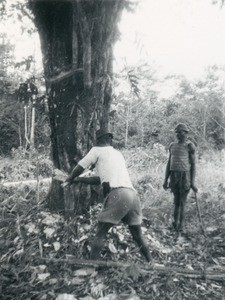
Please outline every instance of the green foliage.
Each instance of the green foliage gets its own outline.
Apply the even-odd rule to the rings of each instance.
[[[11,92],[14,84],[13,80],[14,78],[7,76],[8,74],[8,69],[13,67],[13,63],[14,55],[13,50],[14,52],[14,45],[10,44],[7,38],[7,35],[2,33],[1,35],[0,33],[0,96]]]
[[[115,110],[111,120],[112,128],[116,134],[116,142],[117,146],[133,147],[146,146],[152,147],[153,144],[158,143],[168,146],[174,139],[174,129],[177,123],[181,122],[186,123],[190,129],[190,139],[202,150],[212,148],[222,150],[225,146],[225,108],[224,103],[225,91],[223,79],[225,74],[225,69],[221,67],[212,67],[207,69],[205,73],[205,77],[194,82],[189,81],[183,77],[169,76],[160,81],[157,77],[156,72],[148,66],[143,65],[129,71],[133,75],[128,77],[127,84],[122,73],[118,78],[118,82],[116,86],[115,101]],[[165,86],[169,85],[171,81],[175,82],[173,95],[161,97],[159,91]],[[138,98],[135,94],[134,91],[138,91]]]
[[[11,213],[23,214],[27,209],[28,202],[32,206],[36,205],[38,201],[43,200],[46,196],[49,190],[49,185],[50,181],[42,180],[44,178],[52,176],[52,170],[53,168],[52,163],[46,153],[41,154],[35,151],[29,153],[21,148],[16,149],[12,149],[10,158],[0,157],[0,183],[1,187],[0,196],[1,200],[0,207],[4,204],[11,208]]]
[[[135,70],[134,69],[130,69],[128,70],[127,71],[127,78],[130,84],[132,93],[134,93],[134,95],[135,95],[139,98],[140,91],[139,86],[138,77],[135,73]]]
[[[0,103],[0,132],[1,130],[0,140],[1,146],[0,151],[0,155],[9,155],[12,148],[16,148],[21,146],[25,147],[26,142],[24,134],[24,103],[19,103],[16,93],[2,96]],[[38,148],[48,149],[50,146],[50,138],[49,140],[50,130],[49,121],[47,113],[48,112],[47,105],[45,101],[45,96],[36,98],[35,108],[36,116],[35,120],[36,125],[35,138],[35,147]],[[27,103],[28,121],[30,120],[31,108],[32,110],[31,103]]]
[[[139,194],[142,201],[143,207],[148,207],[150,202],[158,201],[162,194],[162,185],[164,177],[166,163],[168,158],[168,152],[162,144],[156,143],[151,147],[140,148],[132,149],[123,149],[122,152],[125,158],[129,171],[132,181]]]
[[[115,142],[118,147],[134,147],[143,146],[149,143],[147,136],[155,132],[156,128],[151,128],[147,129],[145,125],[148,121],[149,108],[152,103],[153,105],[157,97],[157,92],[150,87],[156,82],[155,70],[145,64],[134,67],[125,67],[121,74],[116,74],[115,85],[115,101],[114,99],[115,112],[111,120],[112,129],[115,133]],[[146,84],[150,82],[151,84]]]
[[[32,34],[36,31],[35,27],[30,24],[30,26],[26,26],[28,25],[26,24],[28,20],[33,22],[33,17],[31,12],[29,9],[29,1],[27,0],[17,0],[11,1],[1,0],[0,3],[0,14],[2,21],[6,21],[10,18],[12,20],[19,22],[20,30],[21,28],[21,33],[27,32],[28,34]]]
[[[2,19],[6,18],[6,14],[7,16],[6,11],[6,0],[0,0],[0,15]]]
[[[21,120],[21,107],[15,96],[16,95],[7,94],[9,95],[4,94],[1,99],[0,104],[0,133],[1,131],[0,140],[1,147],[0,150],[0,155],[5,155],[9,154],[13,146],[14,147],[18,147],[20,144],[21,132],[22,128],[20,126]]]
[[[0,130],[1,134],[0,139],[1,149],[0,154],[3,155],[8,155],[13,147],[18,147],[20,143],[18,133],[11,127],[9,123],[7,124],[0,123]],[[7,139],[7,144],[6,142]]]
[[[47,154],[43,152],[41,154],[34,150],[32,153],[27,151],[20,147],[16,149],[12,148],[10,157],[6,158],[0,158],[0,169],[5,181],[19,181],[27,179],[35,179],[39,176],[44,178],[52,176],[52,167],[53,169],[52,163],[49,158]]]
[[[225,70],[223,68],[213,67],[207,70],[204,78],[194,83],[188,83],[185,81],[181,82],[179,91],[175,96],[172,101],[177,105],[177,109],[173,116],[176,121],[179,118],[185,121],[189,126],[191,130],[191,135],[199,145],[203,149],[212,147],[216,149],[223,149],[225,146],[224,132],[225,126],[225,121],[224,117],[225,113],[224,108],[224,97],[225,93],[223,82],[221,80],[224,75]]]
[[[0,152],[1,155],[8,155],[13,147],[25,146],[26,142],[24,134],[24,117],[25,119],[24,110],[24,103],[27,107],[28,116],[27,117],[29,122],[29,114],[31,111],[31,104],[33,104],[34,106],[33,95],[35,95],[36,115],[36,131],[35,142],[36,146],[42,143],[44,147],[48,147],[50,143],[49,138],[49,130],[47,114],[47,109],[45,101],[44,93],[43,93],[37,97],[37,88],[35,87],[36,91],[29,92],[26,88],[26,93],[18,92],[19,84],[28,86],[32,88],[33,82],[33,75],[27,63],[29,60],[29,64],[34,63],[31,56],[25,59],[20,66],[16,65],[14,54],[14,48],[8,39],[6,34],[1,34],[0,39],[0,133],[1,131],[0,140],[1,145]],[[39,77],[35,84],[41,89],[43,85],[43,80],[41,74],[34,74]],[[28,77],[27,81],[23,82],[23,76]],[[30,70],[24,70],[24,61],[26,64],[25,68]]]

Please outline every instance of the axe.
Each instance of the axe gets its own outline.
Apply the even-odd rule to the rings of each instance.
[[[63,182],[65,181],[68,176],[68,175],[67,173],[63,171],[58,169],[54,169],[53,174],[53,179]]]
[[[88,170],[76,178],[73,179],[73,183],[77,182],[89,184],[98,184],[100,183],[100,179],[99,178],[93,171],[89,170]],[[62,182],[61,185],[64,189],[68,184],[69,186],[69,182],[65,182],[66,178],[67,180],[68,175],[67,173],[58,169],[55,169],[53,173],[53,179]]]

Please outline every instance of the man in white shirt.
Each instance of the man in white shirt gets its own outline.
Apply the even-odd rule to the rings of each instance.
[[[142,213],[140,201],[136,192],[131,182],[130,178],[123,155],[117,150],[112,147],[113,134],[103,130],[98,130],[96,133],[96,146],[93,147],[83,159],[79,161],[77,165],[68,177],[63,185],[67,183],[72,184],[75,178],[79,176],[85,169],[95,166],[95,170],[99,180],[102,185],[104,197],[105,197],[103,210],[101,212],[98,216],[98,225],[97,232],[92,245],[90,259],[99,259],[101,250],[102,250],[107,233],[112,226],[120,223],[121,221],[128,225],[133,238],[140,248],[140,251],[149,263],[152,260],[145,240],[141,231]],[[83,181],[88,183],[88,179],[82,179]]]

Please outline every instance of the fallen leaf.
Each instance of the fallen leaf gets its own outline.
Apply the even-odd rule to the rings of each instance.
[[[45,228],[44,232],[46,236],[46,238],[50,238],[54,235],[55,231],[55,228],[48,227],[46,228]]]
[[[82,268],[84,269],[79,269],[74,272],[74,276],[86,276],[90,275],[95,272],[95,268]]]
[[[108,245],[110,252],[115,254],[118,253],[118,252],[113,243],[111,242],[110,241]]]
[[[117,232],[117,235],[119,239],[121,242],[124,241],[125,238],[124,235],[119,232]]]
[[[85,235],[81,237],[77,242],[79,243],[89,238],[87,237],[89,236]]]
[[[140,277],[141,271],[140,267],[135,264],[133,264],[129,266],[125,269],[126,275],[127,277],[131,277],[134,280],[136,280]]]
[[[96,298],[103,297],[103,290],[105,287],[106,286],[102,283],[99,283],[99,284],[91,288],[91,295]]]
[[[186,264],[187,269],[192,270],[194,270],[192,266],[188,264],[187,266]]]
[[[216,284],[212,283],[211,282],[211,287],[219,289],[223,288],[222,287]]]
[[[55,251],[58,251],[59,250],[61,246],[59,242],[54,242],[53,245]]]
[[[50,279],[49,280],[49,284],[52,285],[56,284],[58,281],[56,278],[52,278]]]
[[[37,229],[35,224],[33,223],[27,223],[29,224],[25,225],[26,230],[27,228],[28,233],[35,233],[35,234],[39,233],[39,229]]]
[[[217,230],[217,227],[206,227],[206,231],[209,232],[213,232]]]
[[[85,278],[77,277],[76,277],[72,279],[71,282],[72,285],[81,285],[84,281],[85,283]]]
[[[38,280],[43,281],[50,276],[50,273],[42,273],[37,275]]]
[[[24,249],[22,249],[24,248],[20,249],[14,253],[13,257],[22,255],[24,253]]]
[[[45,212],[42,213],[46,216],[45,217],[42,221],[43,224],[48,225],[54,225],[60,222],[61,220],[62,222],[62,220],[61,216],[60,216],[56,214],[43,213]]]
[[[72,294],[68,294],[64,293],[65,294],[59,294],[56,298],[55,300],[77,300],[77,298],[75,298]]]
[[[47,267],[46,265],[40,265],[37,267],[40,271],[44,271]]]

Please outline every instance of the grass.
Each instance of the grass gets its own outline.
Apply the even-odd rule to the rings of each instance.
[[[127,150],[123,152],[127,162],[132,181],[140,196],[144,212],[147,217],[151,218],[157,215],[164,220],[168,225],[171,221],[173,206],[173,196],[169,191],[165,191],[162,187],[168,155],[168,153],[159,145],[151,150],[143,149]],[[203,220],[208,227],[217,226],[221,227],[225,225],[225,210],[224,206],[225,202],[225,152],[223,151],[217,152],[211,151],[204,154],[200,159],[196,157],[196,165],[197,169],[196,180],[196,184],[199,190],[197,195],[199,200]],[[186,209],[187,211],[187,220],[193,223],[193,216],[197,220],[197,213],[195,199],[193,199],[193,192],[191,191],[189,195]]]
[[[137,190],[140,197],[145,214],[150,216],[154,213],[160,215],[162,214],[167,215],[166,223],[170,222],[173,206],[173,196],[169,191],[165,191],[162,187],[168,154],[162,145],[156,144],[153,149],[141,148],[126,150],[122,151],[127,163],[132,182]],[[220,227],[224,225],[225,207],[224,209],[225,197],[225,151],[216,152],[211,151],[206,153],[196,162],[197,170],[196,183],[199,189],[198,198],[202,209],[203,219],[208,218],[206,223],[215,224]],[[25,152],[20,149],[13,152],[12,158],[4,158],[0,159],[0,165],[1,173],[4,181],[12,181],[32,179],[36,179],[39,171],[39,177],[47,177],[51,176],[52,168],[52,164],[46,156],[34,154],[30,159]],[[18,187],[4,188],[1,189],[1,199],[12,202],[14,201],[18,203],[22,198],[25,203],[27,200],[36,202],[36,186],[16,186]],[[196,210],[195,203],[192,192],[190,192],[187,207],[187,213],[196,214]],[[44,198],[48,190],[46,185],[40,186],[40,199]]]

